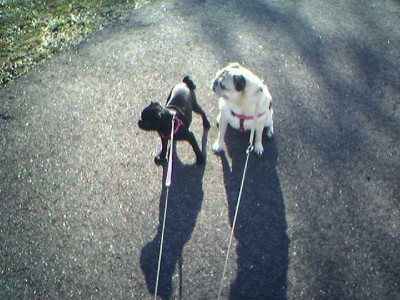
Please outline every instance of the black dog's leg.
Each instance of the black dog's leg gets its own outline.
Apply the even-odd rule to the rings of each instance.
[[[161,137],[162,147],[161,151],[160,152],[154,159],[155,163],[158,164],[162,163],[165,160],[167,151],[168,139]]]
[[[205,129],[209,129],[210,127],[210,123],[207,118],[205,113],[202,109],[198,104],[197,101],[194,101],[193,104],[193,111],[196,113],[201,115],[203,123],[203,128]]]
[[[196,157],[196,163],[200,165],[204,164],[205,163],[205,159],[203,154],[200,149],[193,133],[189,131],[187,141],[189,142],[193,149],[195,153]]]

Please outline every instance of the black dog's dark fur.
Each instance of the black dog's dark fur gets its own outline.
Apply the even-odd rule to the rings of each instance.
[[[189,129],[192,119],[192,111],[193,111],[201,115],[203,123],[203,128],[207,130],[210,128],[210,124],[203,110],[198,104],[194,91],[196,87],[194,83],[188,75],[182,79],[184,84],[180,83],[173,88],[168,96],[166,105],[164,108],[159,102],[152,102],[141,112],[141,118],[138,122],[138,126],[142,129],[148,131],[157,131],[161,138],[162,146],[161,152],[154,159],[157,164],[161,163],[166,158],[168,139],[169,141],[172,128],[172,119],[175,111],[176,117],[175,126],[179,126],[176,120],[181,120],[183,123],[174,135],[174,140],[185,140],[190,143],[196,155],[196,164],[202,164],[206,161],[192,132]]]

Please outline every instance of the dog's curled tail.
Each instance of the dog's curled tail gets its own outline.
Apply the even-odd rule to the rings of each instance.
[[[194,90],[196,89],[196,85],[195,84],[191,78],[190,76],[186,76],[183,78],[183,82],[188,86],[190,90]]]

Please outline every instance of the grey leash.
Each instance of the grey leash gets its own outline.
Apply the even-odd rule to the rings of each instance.
[[[235,227],[239,208],[243,190],[245,178],[246,176],[248,163],[250,152],[252,152],[254,148],[253,144],[256,124],[254,122],[254,126],[251,130],[249,141],[249,145],[247,149],[246,150],[246,159],[242,177],[239,193],[236,206],[230,237],[228,245],[223,272],[219,288],[218,299],[219,300],[221,296],[227,265],[231,246],[234,234]],[[257,102],[254,113],[253,120],[256,120],[259,102]]]
[[[246,174],[250,152],[254,149],[253,144],[254,129],[253,128],[250,137],[250,143],[246,151],[246,159],[243,174],[238,197],[234,216],[231,232],[226,255],[224,267],[222,276],[219,289],[218,300],[220,299],[224,280],[228,261],[231,246],[233,238],[237,216],[240,204]]]

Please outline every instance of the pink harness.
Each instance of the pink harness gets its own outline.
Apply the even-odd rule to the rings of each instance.
[[[236,114],[235,112],[231,111],[231,114],[236,117],[239,118],[240,124],[240,128],[238,129],[242,132],[244,132],[244,121],[247,120],[253,120],[253,116],[248,116],[240,114]],[[258,114],[257,118],[262,117],[265,113],[265,112]]]
[[[239,130],[242,132],[244,132],[244,121],[247,120],[252,120],[255,118],[252,116],[248,116],[240,114],[236,114],[235,112],[231,111],[232,116],[238,117],[240,122],[240,126]],[[264,112],[257,115],[257,118],[259,118],[263,116],[266,112]],[[272,102],[270,102],[269,109],[270,110],[272,106]]]
[[[172,134],[175,135],[177,133],[181,126],[185,126],[184,122],[179,118],[177,114],[175,114],[173,118],[176,122],[176,126],[174,121],[173,125],[174,123]],[[161,134],[160,132],[160,134],[163,138],[170,139],[171,139],[171,133],[170,133],[167,135]]]

